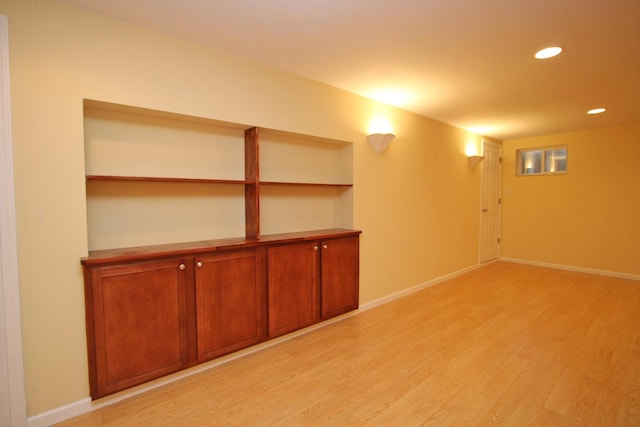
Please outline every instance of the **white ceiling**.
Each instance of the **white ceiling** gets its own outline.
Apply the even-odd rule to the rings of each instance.
[[[216,48],[349,91],[386,102],[416,113],[499,139],[507,139],[601,127],[640,123],[640,0],[133,0],[62,0],[67,3],[210,45]],[[532,57],[537,49],[555,45],[563,47],[565,52],[558,57],[541,61]],[[605,106],[609,111],[598,116],[587,116],[586,110]]]

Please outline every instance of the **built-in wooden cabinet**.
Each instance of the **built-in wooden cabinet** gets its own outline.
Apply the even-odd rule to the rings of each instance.
[[[85,274],[86,312],[91,395],[95,399],[293,331],[358,308],[358,283],[359,231],[339,229],[324,230],[264,236],[260,239],[230,239],[95,251],[82,260]]]
[[[261,342],[358,307],[358,231],[352,230],[353,188],[353,146],[348,142],[103,102],[86,100],[84,108],[86,189],[89,256],[82,259],[85,276],[86,312],[91,395],[94,399]]]

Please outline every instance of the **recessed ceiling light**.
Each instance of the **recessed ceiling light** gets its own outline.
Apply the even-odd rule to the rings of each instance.
[[[537,52],[536,51],[535,58],[540,59],[545,59],[553,57],[558,55],[562,52],[562,48],[560,47],[548,47]]]
[[[606,109],[604,108],[596,108],[588,111],[587,114],[593,115],[602,113],[606,111]]]

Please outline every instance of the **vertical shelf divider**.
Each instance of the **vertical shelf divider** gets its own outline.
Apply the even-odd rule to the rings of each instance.
[[[259,130],[256,126],[245,131],[245,232],[247,240],[257,240],[260,236],[260,213],[259,174]]]

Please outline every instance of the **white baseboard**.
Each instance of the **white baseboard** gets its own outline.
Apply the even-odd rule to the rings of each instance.
[[[70,404],[33,416],[28,418],[28,427],[46,427],[115,403],[193,375],[266,348],[281,343],[352,316],[356,315],[360,312],[376,307],[471,271],[482,266],[477,264],[412,287],[363,305],[357,310],[322,322],[292,333],[231,354],[197,366],[113,395],[102,398],[97,401],[86,398]]]
[[[500,261],[510,262],[535,266],[570,271],[606,276],[619,278],[640,281],[640,275],[603,270],[580,267],[557,264],[522,259],[505,257],[500,257]]]
[[[439,277],[403,290],[379,299],[360,306],[359,311],[365,311],[411,294],[434,285],[438,284],[474,270],[487,264],[476,264],[448,274]]]
[[[66,420],[85,413],[95,408],[91,408],[91,398],[87,398],[61,407],[59,407],[54,409],[28,418],[27,423],[28,427],[46,427]]]

